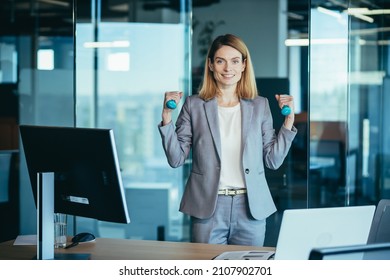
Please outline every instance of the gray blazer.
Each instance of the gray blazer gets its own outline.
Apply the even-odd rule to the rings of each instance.
[[[180,205],[180,211],[189,215],[202,219],[209,218],[214,212],[216,205],[221,166],[221,142],[218,123],[218,106],[216,98],[206,101],[195,95],[187,97],[176,121],[176,129],[173,123],[163,126],[158,126],[162,139],[162,143],[169,165],[175,168],[184,164],[192,147],[192,164],[191,173],[187,182]],[[264,164],[271,169],[278,169],[283,162],[288,152],[297,131],[294,126],[292,131],[282,126],[277,136],[273,127],[273,122],[268,100],[262,96],[254,99],[244,99],[240,101],[242,117],[242,165],[245,183],[247,188],[247,193],[250,212],[254,218],[260,220],[266,218],[276,211],[276,208],[265,177]]]

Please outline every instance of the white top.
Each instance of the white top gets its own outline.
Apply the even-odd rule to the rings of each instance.
[[[240,103],[233,107],[218,107],[219,125],[221,140],[221,173],[219,185],[219,189],[232,188],[245,188],[244,177],[242,171],[242,166],[241,147],[242,143],[241,130],[241,112]]]

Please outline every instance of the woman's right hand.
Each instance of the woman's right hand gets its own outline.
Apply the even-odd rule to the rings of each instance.
[[[162,117],[162,125],[165,125],[171,122],[171,112],[174,110],[169,108],[166,105],[167,101],[172,100],[174,100],[176,103],[177,104],[179,103],[183,95],[184,94],[180,91],[167,91],[166,93],[165,91],[164,99]]]

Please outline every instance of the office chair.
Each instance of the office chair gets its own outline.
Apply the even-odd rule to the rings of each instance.
[[[378,243],[390,242],[390,199],[382,199],[378,203],[371,226],[367,242],[367,244]]]

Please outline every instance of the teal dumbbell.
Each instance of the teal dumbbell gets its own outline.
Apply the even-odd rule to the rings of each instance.
[[[171,99],[172,100],[168,100],[166,103],[166,107],[173,110],[174,109],[176,109],[177,105],[175,101]]]
[[[281,114],[285,116],[289,115],[290,113],[291,115],[291,108],[289,106],[285,105],[284,105],[281,110]]]

